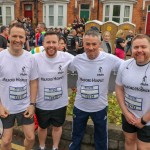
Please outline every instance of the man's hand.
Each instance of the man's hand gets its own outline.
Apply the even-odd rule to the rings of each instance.
[[[35,106],[31,105],[29,105],[27,109],[24,113],[24,117],[29,118],[33,118],[35,110]]]
[[[9,115],[9,111],[3,106],[1,104],[0,109],[0,117],[5,118]]]
[[[124,114],[126,119],[129,124],[135,125],[136,121],[137,123],[137,119],[131,112],[127,112],[129,113]]]

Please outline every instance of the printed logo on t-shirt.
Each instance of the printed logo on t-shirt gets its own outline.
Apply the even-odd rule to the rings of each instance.
[[[133,110],[143,111],[142,110],[142,105],[143,99],[142,98],[138,98],[130,95],[129,94],[125,94],[125,102],[127,106],[128,107]]]
[[[99,96],[99,86],[98,85],[92,86],[84,86],[82,85],[80,90],[81,96],[82,98],[87,99],[97,99]]]
[[[62,98],[62,92],[63,94],[62,89],[63,88],[59,87],[57,88],[44,88],[44,100],[49,101],[55,100],[60,98],[61,96]]]
[[[9,89],[9,96],[10,100],[22,100],[27,98],[27,86],[21,87],[14,87],[10,86]]]
[[[143,86],[148,86],[147,80],[147,76],[144,76],[141,84]]]
[[[98,72],[97,76],[104,76],[103,72],[103,68],[101,67],[100,66]]]
[[[62,69],[62,65],[59,65],[58,70],[59,68],[58,74],[63,74],[64,72]]]
[[[26,67],[24,65],[22,68],[22,71],[20,75],[22,76],[26,76],[27,75],[26,71]]]

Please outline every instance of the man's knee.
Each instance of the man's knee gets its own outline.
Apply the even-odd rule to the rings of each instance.
[[[26,137],[25,137],[28,142],[34,142],[35,138],[35,135],[33,134],[28,134],[30,135],[26,135]]]
[[[12,142],[12,138],[2,138],[2,144],[4,147],[8,147],[11,143]]]

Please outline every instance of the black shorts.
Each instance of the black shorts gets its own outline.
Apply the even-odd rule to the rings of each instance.
[[[29,119],[31,118],[25,118],[24,116],[24,112],[26,111],[15,114],[11,114],[7,116],[9,117],[3,118],[0,119],[2,120],[4,129],[7,129],[13,127],[15,123],[15,121],[17,121],[17,125],[19,126],[24,125],[28,125],[34,123],[34,118]]]
[[[66,115],[66,106],[55,110],[44,110],[37,108],[36,109],[36,114],[39,125],[41,128],[45,129],[51,125],[56,126],[54,127],[59,127],[63,125],[65,121]]]
[[[150,142],[150,126],[144,126],[144,127],[140,129],[136,127],[133,125],[129,124],[123,114],[122,117],[122,127],[123,131],[127,132],[128,133],[137,133],[137,138],[142,141],[145,142]]]

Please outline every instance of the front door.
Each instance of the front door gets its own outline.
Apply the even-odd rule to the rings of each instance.
[[[30,18],[32,23],[32,4],[25,4],[24,7],[24,17],[26,18]]]
[[[85,21],[89,20],[89,8],[90,8],[89,4],[81,4],[80,11],[80,18],[84,18]]]

